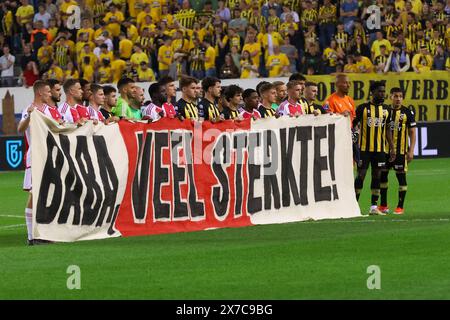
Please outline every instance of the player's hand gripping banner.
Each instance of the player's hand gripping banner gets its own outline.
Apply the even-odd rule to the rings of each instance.
[[[263,119],[255,121],[246,120],[241,122],[223,121],[215,124],[165,119],[151,123],[121,121],[110,125],[88,123],[78,128],[60,126],[39,113],[33,113],[31,121],[32,147],[33,237],[56,241],[71,241],[126,236],[193,231],[217,228],[336,218],[345,218],[361,216],[354,192],[351,135],[349,119],[341,116],[302,116],[297,118]]]

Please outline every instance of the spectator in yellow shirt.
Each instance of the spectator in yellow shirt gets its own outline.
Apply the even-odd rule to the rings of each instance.
[[[339,55],[338,51],[337,50],[337,44],[336,40],[333,39],[330,43],[329,47],[325,48],[323,52],[323,60],[325,63],[325,74],[330,74],[336,72],[336,68],[338,63]]]
[[[131,56],[130,60],[133,66],[133,67],[137,68],[140,64],[140,63],[144,61],[147,63],[149,62],[148,56],[144,53],[140,44],[135,44],[134,47],[134,51],[135,51]]]
[[[261,49],[261,46],[259,42],[256,42],[256,34],[253,32],[248,32],[247,35],[246,42],[242,49],[242,51],[248,51],[252,60],[252,64],[257,66],[258,68],[260,64]]]
[[[91,24],[90,19],[86,18],[85,17],[82,21],[82,28],[80,28],[77,32],[77,38],[80,38],[80,35],[84,33],[87,33],[88,35],[88,41],[93,41],[94,39],[94,35],[95,31],[91,26]]]
[[[28,23],[32,22],[34,15],[34,9],[32,5],[30,5],[28,0],[21,0],[22,5],[18,7],[18,8],[15,15],[16,17],[17,23],[21,26],[22,30],[25,30],[25,25]]]
[[[276,46],[281,46],[284,42],[282,37],[281,36],[276,30],[276,29],[275,25],[271,24],[269,24],[267,28],[267,33],[265,33],[262,37],[262,43],[265,50],[265,56],[266,60],[269,55],[269,54],[273,53],[273,48]]]
[[[162,10],[161,6],[163,2],[162,0],[151,0],[151,8],[150,13],[152,18],[155,23],[157,23],[160,21],[161,17],[161,10]]]
[[[111,34],[114,37],[118,37],[120,33],[120,25],[123,20],[124,22],[124,17],[122,12],[118,10],[117,6],[115,4],[111,4],[109,8],[110,10],[106,15],[103,20],[107,25],[107,29]]]
[[[412,60],[412,66],[415,72],[418,73],[426,72],[430,71],[433,63],[433,58],[429,53],[427,48],[426,45],[424,45],[420,47],[420,52],[414,55],[414,56]]]
[[[108,61],[112,62],[114,59],[113,53],[112,51],[108,51],[108,46],[104,43],[100,45],[100,50],[99,61],[102,62],[105,58],[110,60]]]
[[[361,55],[361,53],[355,51],[354,56],[356,63],[357,72],[360,73],[372,73],[374,68],[372,63],[369,58],[366,57]]]
[[[130,59],[131,55],[132,55],[133,43],[130,39],[128,39],[124,33],[121,33],[119,37],[120,41],[119,42],[119,48],[120,58],[126,60]]]
[[[132,22],[128,20],[123,22],[123,25],[126,29],[126,37],[134,43],[135,43],[137,39],[139,36],[139,32],[137,28],[134,24],[130,23]]]
[[[95,44],[91,41],[89,41],[89,34],[87,33],[82,33],[79,35],[79,39],[77,42],[75,46],[76,55],[79,57],[82,52],[86,44],[89,45],[90,49],[93,50],[95,49]]]
[[[49,63],[50,60],[53,55],[53,48],[50,44],[49,46],[47,39],[43,39],[42,44],[42,45],[39,49],[37,55],[39,62],[40,66],[41,65]]]
[[[154,21],[150,15],[146,15],[148,16],[145,16],[144,21],[140,24],[139,28],[139,32],[142,33],[142,32],[146,27],[150,32],[154,32],[156,30],[156,26],[153,21]]]
[[[142,61],[137,71],[138,71],[138,78],[139,82],[153,82],[157,79],[155,79],[155,75],[153,71],[148,65],[149,64],[144,61]]]
[[[204,41],[203,42],[204,47],[206,48],[204,56],[205,72],[205,76],[208,77],[216,77],[217,72],[216,71],[216,67],[215,63],[216,57],[216,50],[212,47],[211,43],[211,39],[209,37],[205,37]]]
[[[158,51],[159,74],[160,78],[164,77],[168,75],[170,66],[172,63],[174,54],[172,44],[172,40],[169,36],[165,36],[167,37],[164,37],[164,45],[161,46]]]
[[[103,58],[101,61],[101,65],[98,70],[98,82],[101,84],[111,83],[113,75],[112,76],[111,64],[109,58]]]
[[[82,65],[80,66],[83,67],[85,59],[85,57],[89,57],[89,63],[92,67],[94,69],[97,63],[97,58],[95,54],[93,53],[92,52],[89,45],[87,44],[85,44],[85,45],[81,54],[80,54],[78,63]]]
[[[53,60],[53,61],[50,68],[47,72],[48,76],[48,79],[55,79],[61,82],[62,82],[64,75],[63,71],[58,65],[56,60]]]
[[[90,62],[91,57],[87,56],[86,55],[83,59],[81,67],[82,73],[82,78],[88,81],[89,82],[93,82],[94,80],[94,68],[91,64],[91,60]]]
[[[286,17],[286,21],[280,25],[279,31],[283,36],[287,35],[290,27],[293,27],[296,32],[298,29],[298,24],[294,22],[294,20],[292,14],[287,14]],[[307,29],[307,27],[304,28]]]
[[[240,60],[241,74],[240,78],[243,79],[251,78],[255,78],[259,76],[258,72],[258,68],[253,62],[248,51],[244,50],[242,53],[241,59]]]
[[[137,16],[136,21],[137,27],[140,31],[142,23],[144,23],[146,15],[151,17],[151,8],[150,4],[146,4],[143,9]]]
[[[142,11],[144,4],[144,0],[127,0],[127,2],[129,14],[132,18],[136,18],[138,14]]]
[[[266,66],[269,72],[269,77],[279,77],[287,75],[289,72],[289,60],[286,54],[280,52],[280,49],[278,45],[274,45],[273,48],[273,54],[268,56]]]
[[[161,7],[162,10],[161,17],[160,21],[165,21],[170,28],[172,26],[174,21],[173,16],[173,15],[169,13],[169,8],[167,4],[163,4]]]
[[[352,55],[348,55],[347,58],[347,64],[345,64],[343,71],[345,73],[357,73],[358,71],[358,69],[355,63],[354,62],[354,58]]]
[[[67,68],[64,72],[64,81],[68,80],[69,79],[79,79],[79,75],[78,71],[75,67],[72,61],[71,61],[67,63]]]
[[[377,31],[379,32],[376,32],[376,40],[373,42],[371,47],[372,61],[376,58],[375,57],[379,56],[381,53],[380,47],[383,45],[386,47],[386,51],[388,54],[392,51],[391,44],[388,39],[384,39],[383,33],[381,31]]]
[[[117,52],[115,52],[114,55],[114,59],[111,63],[111,67],[113,74],[113,83],[117,83],[122,77],[125,69],[126,67],[126,62],[120,58],[120,54]]]

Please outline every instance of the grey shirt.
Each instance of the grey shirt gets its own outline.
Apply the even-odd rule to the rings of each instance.
[[[232,28],[236,30],[237,32],[241,37],[242,38],[244,38],[245,34],[245,29],[247,27],[248,23],[247,19],[243,18],[236,18],[238,19],[233,19],[229,22],[228,27],[228,28]],[[241,31],[242,28],[244,31]]]
[[[297,49],[292,45],[283,45],[281,46],[280,47],[280,51],[285,54],[286,54],[289,60],[290,64],[290,68],[295,67],[296,63],[296,61],[293,57],[297,51]]]

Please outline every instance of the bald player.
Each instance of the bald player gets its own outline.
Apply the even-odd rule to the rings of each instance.
[[[346,74],[338,74],[335,79],[336,91],[327,98],[324,104],[323,108],[328,112],[330,112],[344,115],[345,116],[350,116],[353,122],[355,115],[355,104],[352,98],[348,95],[350,87],[350,80]]]
[[[337,74],[335,79],[336,91],[327,98],[323,106],[324,110],[329,113],[335,113],[343,115],[347,117],[349,116],[351,120],[351,125],[356,115],[355,108],[355,104],[353,99],[348,95],[350,87],[350,80],[346,74]],[[360,156],[359,148],[358,143],[358,132],[352,128],[353,154],[354,161],[358,163]]]

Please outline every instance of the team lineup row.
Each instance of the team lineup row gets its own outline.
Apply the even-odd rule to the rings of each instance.
[[[181,98],[175,102],[177,91],[175,82],[171,77],[166,77],[151,85],[148,89],[152,101],[144,102],[144,91],[132,79],[124,78],[119,81],[118,86],[119,98],[115,88],[111,86],[102,86],[72,79],[66,81],[62,86],[57,80],[43,81],[39,80],[33,85],[34,101],[23,110],[22,117],[17,131],[24,132],[30,146],[30,113],[37,110],[61,123],[73,123],[81,126],[88,121],[110,123],[120,121],[157,121],[164,116],[176,120],[201,120],[213,122],[286,116],[297,117],[307,114],[318,116],[326,114],[340,114],[350,118],[352,125],[353,147],[354,159],[357,165],[357,172],[355,182],[355,192],[358,200],[369,165],[372,167],[372,179],[371,183],[372,203],[369,213],[381,215],[389,212],[387,201],[388,172],[391,168],[395,170],[399,184],[399,200],[395,213],[402,215],[407,186],[406,181],[407,163],[412,160],[415,141],[415,126],[414,113],[403,105],[403,91],[399,88],[391,88],[390,93],[391,105],[385,104],[386,90],[384,82],[375,81],[370,86],[371,100],[356,107],[349,94],[350,82],[347,75],[339,73],[336,77],[336,92],[328,97],[323,105],[316,104],[317,84],[310,82],[301,74],[293,74],[286,85],[282,82],[269,83],[263,81],[254,89],[243,89],[234,84],[222,89],[220,79],[207,77],[200,82],[194,77],[183,77],[179,82]],[[39,244],[41,240],[33,240],[31,233],[32,214],[31,177],[31,151],[28,147],[26,159],[26,169],[24,181],[24,190],[30,191],[26,212],[29,244]],[[65,92],[66,100],[61,104],[61,90]],[[377,205],[381,194],[381,204]]]

